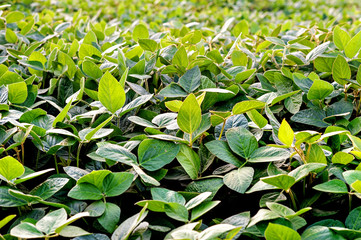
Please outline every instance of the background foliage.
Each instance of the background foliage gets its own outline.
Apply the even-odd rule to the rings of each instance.
[[[202,240],[225,239],[361,239],[360,201],[361,187],[361,116],[361,60],[360,1],[291,1],[175,1],[61,1],[7,1],[0,5],[0,239],[58,238],[87,239],[181,239]]]

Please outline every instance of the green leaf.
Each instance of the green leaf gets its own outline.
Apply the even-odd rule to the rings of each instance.
[[[247,112],[247,116],[260,128],[262,128],[266,126],[268,122],[267,119],[262,116],[263,115],[259,113],[256,109],[252,109],[251,111]]]
[[[182,205],[186,204],[185,203],[185,200],[183,196],[180,194],[174,191],[163,188],[157,188],[153,187],[151,190],[151,193],[153,200],[157,200],[171,203],[172,202],[178,203]]]
[[[198,239],[201,240],[205,240],[216,239],[221,235],[231,230],[236,228],[235,226],[228,224],[216,224],[202,231],[199,235]]]
[[[338,26],[337,25],[334,29],[333,34],[333,41],[337,48],[342,51],[342,49],[343,51],[350,40],[351,38],[349,34],[345,31],[343,30]]]
[[[83,217],[89,216],[89,212],[80,212],[82,213],[78,213],[74,215],[61,224],[55,231],[56,233],[60,233],[65,227],[77,220]]]
[[[311,148],[308,153],[310,153],[306,156],[308,164],[309,163],[322,163],[327,164],[327,161],[324,153],[322,149],[319,145],[315,144],[310,145],[312,146],[308,146]]]
[[[100,217],[97,220],[103,228],[109,232],[109,233],[113,233],[119,221],[121,211],[119,207],[115,204],[107,202],[106,204],[106,208],[104,214]]]
[[[18,40],[18,38],[16,34],[9,28],[7,28],[5,34],[5,38],[7,42],[12,43],[16,43]]]
[[[338,179],[334,179],[332,180],[331,180],[321,184],[319,184],[313,187],[313,189],[324,192],[337,193],[348,193],[348,190],[346,184],[342,181]]]
[[[111,174],[111,171],[107,170],[95,170],[81,177],[77,182],[77,184],[84,183],[89,183],[97,187],[98,189],[103,190],[103,181],[105,177],[109,174]]]
[[[147,207],[145,206],[140,212],[136,214],[122,222],[112,235],[112,239],[115,240],[127,240],[128,238],[136,227],[142,222],[147,215],[148,213],[148,211],[146,211]]]
[[[287,191],[293,186],[296,181],[297,180],[293,177],[286,174],[281,174],[277,175],[260,178],[260,180],[266,183],[281,189]]]
[[[10,13],[6,15],[6,23],[8,24],[17,22],[23,19],[26,16],[21,12],[17,11],[14,11],[10,12]]]
[[[347,61],[346,60],[343,56],[340,55],[339,54],[333,64],[332,68],[332,72],[333,78],[336,82],[342,85],[344,85],[348,83],[345,79],[351,79],[351,71]],[[360,42],[361,44],[361,39]]]
[[[187,173],[191,178],[192,179],[196,179],[198,178],[198,174],[200,170],[200,159],[197,153],[195,152],[189,147],[183,144],[181,145],[180,146],[180,150],[176,157],[178,161]]]
[[[223,141],[219,140],[214,140],[205,144],[208,150],[214,155],[218,158],[226,162],[234,165],[238,167],[242,166],[242,162],[235,156],[233,154],[227,143]]]
[[[237,83],[241,83],[242,81],[247,80],[250,76],[251,78],[252,74],[257,70],[255,69],[250,69],[243,71],[237,74],[235,78],[235,82]]]
[[[1,220],[0,221],[0,229],[3,227],[13,219],[17,216],[14,214],[15,215],[10,215],[6,217]]]
[[[188,212],[187,208],[182,205],[178,203],[173,203],[175,202],[171,203],[165,204],[164,209],[167,216],[178,221],[187,222],[188,220]]]
[[[348,184],[350,185],[356,181],[359,180],[361,181],[361,171],[359,170],[347,170],[349,171],[344,171],[342,174],[344,178],[347,183]]]
[[[19,83],[15,83],[8,85],[8,98],[11,103],[16,104],[20,104],[24,102],[27,99],[28,95],[28,91],[27,86],[25,82],[17,82]]]
[[[144,50],[154,52],[157,50],[158,43],[155,41],[151,39],[139,39],[138,42],[139,44]]]
[[[345,55],[349,58],[353,58],[359,51],[361,47],[361,31],[359,31],[347,44],[345,47]]]
[[[248,159],[254,151],[258,148],[258,144],[257,140],[254,135],[247,130],[247,129],[240,127],[236,128],[233,128],[229,129],[226,133],[226,137],[229,145],[233,152],[246,159]]]
[[[190,94],[185,100],[182,105],[178,113],[177,122],[180,129],[185,132],[191,134],[198,128],[201,123],[202,117],[201,113],[201,109],[198,103],[194,94]]]
[[[139,164],[147,170],[152,171],[157,170],[170,163],[177,155],[180,149],[180,145],[170,142],[153,139],[147,139],[143,140],[139,146],[138,151]]]
[[[0,206],[3,207],[15,207],[22,206],[27,204],[27,202],[21,199],[15,197],[11,195],[10,194],[9,192],[10,188],[5,186],[0,186]]]
[[[58,56],[58,62],[62,64],[63,66],[67,66],[67,70],[65,74],[70,78],[68,79],[73,79],[77,71],[77,68],[74,62],[71,57],[67,54],[62,52],[63,51],[59,51]]]
[[[80,183],[82,184],[78,184],[71,189],[68,194],[68,198],[69,197],[79,200],[99,200],[103,198],[103,195],[101,191],[95,186],[91,184],[87,183]]]
[[[202,193],[188,201],[185,206],[187,209],[188,210],[192,209],[199,205],[207,199],[212,195],[212,192],[204,192]]]
[[[337,164],[341,164],[346,165],[353,161],[354,159],[354,157],[350,154],[343,152],[337,152],[332,158],[332,163]]]
[[[279,128],[278,135],[279,140],[284,144],[289,147],[290,147],[293,145],[294,137],[294,132],[288,123],[284,118]]]
[[[62,122],[67,115],[71,107],[71,105],[73,101],[73,99],[71,99],[67,104],[61,111],[54,120],[52,124],[52,127],[55,127],[58,122]]]
[[[331,42],[326,42],[316,47],[307,54],[306,59],[307,62],[310,62],[316,59],[317,58],[326,51],[330,43]]]
[[[132,37],[135,42],[138,42],[139,39],[145,39],[149,38],[149,33],[147,27],[143,24],[138,24],[138,26],[137,24],[133,30],[133,32]]]
[[[84,44],[81,44],[78,54],[79,54],[80,59],[84,59],[86,57],[92,57],[94,56],[98,58],[101,58],[102,56],[101,52],[96,48],[91,45],[83,43]]]
[[[25,170],[22,164],[11,156],[7,156],[1,159],[0,160],[0,179],[10,181],[23,175],[25,171]]]
[[[42,232],[37,229],[33,224],[26,222],[25,222],[16,226],[10,230],[10,235],[20,238],[28,239],[37,238],[41,238],[45,236]]]
[[[173,64],[178,66],[181,67],[187,68],[189,62],[188,60],[187,53],[184,46],[183,46],[179,48],[173,57],[172,62]],[[200,77],[199,80],[200,82]],[[181,86],[183,87],[182,84]],[[195,70],[197,70],[196,68]],[[190,69],[189,71],[191,71]],[[198,69],[199,71],[199,68]],[[200,72],[199,73],[200,75]]]
[[[144,182],[155,186],[159,186],[160,184],[156,179],[146,174],[141,168],[134,164],[132,164],[132,166],[136,172]]]
[[[96,201],[90,204],[84,211],[84,212],[88,212],[90,217],[98,217],[102,215],[104,213],[106,206],[104,202],[100,200],[101,201]]]
[[[78,237],[86,235],[90,235],[90,233],[86,231],[81,228],[74,226],[65,226],[59,233],[59,235],[63,237],[72,238]]]
[[[191,221],[195,221],[195,220],[203,215],[215,207],[221,202],[219,201],[207,201],[209,202],[204,202],[196,207],[192,209],[191,216]]]
[[[46,234],[47,235],[49,235],[56,232],[54,231],[63,224],[67,219],[67,214],[65,210],[66,209],[61,208],[63,209],[56,210],[47,214],[46,216],[39,220],[36,224],[36,228],[40,231]]]
[[[82,64],[82,70],[83,70],[85,74],[94,79],[97,79],[102,77],[102,71],[100,69],[94,62],[86,60]]]
[[[361,213],[361,207],[356,207],[351,211],[347,217],[345,222],[345,226],[350,229],[359,230],[361,230],[361,217],[360,219]]]
[[[120,83],[107,71],[100,80],[99,84],[98,95],[99,100],[103,105],[105,107],[113,114],[123,106],[126,98],[124,90]]]
[[[240,102],[235,105],[234,106],[232,110],[233,114],[236,115],[240,114],[245,113],[252,110],[253,109],[259,109],[264,108],[265,104],[266,103],[261,101],[255,100],[248,100]]]
[[[314,99],[322,100],[324,99],[332,93],[334,89],[333,85],[325,81],[316,79],[313,83],[307,94],[307,98],[310,100],[316,100]]]
[[[321,226],[313,226],[309,228],[308,228],[303,232],[301,236],[302,240],[343,240],[346,239],[331,230],[329,227]]]
[[[159,91],[159,95],[165,97],[172,98],[181,97],[185,97],[187,96],[187,92],[181,87],[177,84],[172,82],[167,86]]]
[[[109,174],[104,178],[103,182],[103,186],[104,192],[105,193],[107,197],[114,197],[119,195],[123,193],[129,188],[133,181],[134,175],[130,173],[126,172],[117,172]]]
[[[290,153],[288,150],[279,148],[269,147],[265,146],[267,147],[262,147],[258,148],[253,152],[248,160],[250,162],[266,162],[279,161],[284,160],[290,157]]]
[[[89,141],[95,139],[96,139],[107,136],[106,132],[105,130],[109,131],[109,135],[113,130],[114,129],[107,129],[99,130],[106,125],[112,120],[114,115],[112,115],[104,121],[95,128],[94,129],[90,128],[91,132],[90,130],[85,136],[86,137],[81,139],[84,141],[85,140]]]
[[[189,93],[193,92],[195,90],[200,86],[201,80],[201,74],[200,70],[198,66],[196,66],[186,72],[179,80],[179,84],[183,89]]]
[[[266,240],[301,240],[301,236],[294,230],[288,227],[281,225],[277,224],[269,223],[267,227],[265,232],[265,236]]]
[[[121,146],[114,144],[106,144],[100,147],[99,147],[95,154],[97,154],[102,157],[126,164],[131,166],[133,164],[137,164],[137,157],[127,149]]]
[[[65,178],[50,178],[36,187],[31,191],[30,192],[31,195],[38,196],[42,198],[42,200],[45,200],[49,198],[59,191],[60,190],[68,183],[69,179]]]
[[[254,171],[252,167],[245,167],[235,170],[231,171],[231,172],[226,174],[223,179],[225,185],[231,189],[239,193],[245,193],[247,189],[250,185],[253,179]]]

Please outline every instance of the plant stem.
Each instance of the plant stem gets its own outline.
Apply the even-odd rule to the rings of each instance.
[[[222,127],[218,141],[219,139],[220,141],[225,127],[226,122],[224,119]]]
[[[193,142],[193,137],[191,132],[189,135],[189,141],[190,145],[188,146],[192,147],[193,144],[192,140]]]
[[[349,204],[348,202],[349,206],[349,213],[351,211],[352,207],[352,194],[350,193],[348,194],[349,198]]]
[[[55,168],[57,173],[58,174],[59,174],[58,165],[56,155],[55,153],[54,155]]]
[[[25,153],[23,152],[25,152],[24,148],[24,144],[22,142],[21,146],[22,156],[22,164],[26,163],[25,162]]]
[[[16,146],[15,150],[17,155],[17,160],[20,162],[22,162],[20,156],[19,152],[20,152],[18,148]]]
[[[79,167],[80,160],[79,156],[80,158],[80,153],[82,145],[82,142],[80,142],[77,150],[77,158],[76,159],[77,163],[77,167]]]
[[[291,199],[293,207],[293,210],[297,211],[297,207],[293,192],[292,191],[290,188],[288,191],[286,191],[289,195]]]

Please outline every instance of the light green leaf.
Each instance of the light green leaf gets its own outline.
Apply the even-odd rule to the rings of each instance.
[[[262,116],[263,115],[259,113],[256,109],[252,109],[251,111],[247,112],[247,116],[260,128],[262,128],[266,126],[268,122],[267,119]]]
[[[103,105],[105,107],[113,114],[123,106],[126,98],[124,90],[120,83],[107,71],[100,80],[99,84],[98,95],[99,100]]]
[[[10,13],[6,15],[6,23],[8,24],[17,22],[23,19],[26,16],[21,12],[17,11],[14,11],[10,12]]]
[[[349,58],[353,58],[359,51],[361,47],[361,31],[359,31],[347,44],[345,47],[345,55]]]
[[[191,134],[198,128],[201,123],[202,116],[201,115],[201,109],[198,103],[194,94],[190,94],[185,100],[179,110],[177,120],[178,125],[182,131]]]
[[[279,128],[278,135],[279,140],[284,144],[289,147],[290,147],[293,145],[294,137],[294,132],[288,123],[284,118]]]
[[[316,100],[314,99],[322,100],[324,99],[332,93],[334,89],[333,85],[325,81],[321,80],[315,80],[312,85],[307,94],[307,98],[310,100]]]
[[[266,240],[301,240],[301,236],[294,230],[288,227],[282,225],[270,223],[266,229],[265,234]]]
[[[138,24],[133,30],[133,32],[132,37],[134,41],[138,42],[139,39],[145,39],[149,38],[149,34],[148,29],[144,24]]]
[[[344,50],[344,49],[350,40],[351,38],[349,34],[345,31],[343,30],[338,26],[337,25],[334,29],[333,34],[333,41],[336,46],[339,50]]]
[[[187,68],[189,62],[188,60],[187,53],[184,46],[183,46],[179,48],[173,57],[172,62],[173,64],[178,66],[181,67]]]
[[[345,79],[350,79],[351,77],[351,72],[350,67],[348,64],[348,63],[344,57],[340,55],[339,54],[333,64],[332,69],[332,73],[334,80],[338,83],[342,85],[344,85],[348,83]],[[361,39],[360,42],[361,44]]]
[[[334,179],[332,180],[331,180],[321,184],[319,184],[313,187],[313,189],[324,192],[335,193],[348,193],[348,190],[346,184],[342,181],[338,179]]]
[[[19,83],[15,83],[8,85],[8,98],[11,103],[16,104],[20,104],[24,102],[27,99],[28,95],[28,91],[27,86],[25,82],[17,82]]]
[[[286,191],[290,189],[294,184],[296,181],[297,180],[293,177],[286,174],[281,174],[277,175],[260,178],[260,180],[266,183],[274,186],[278,188],[282,189]]]
[[[139,39],[138,42],[139,44],[144,50],[154,52],[157,50],[158,43],[155,41],[151,39]]]
[[[18,40],[18,38],[14,31],[13,31],[9,28],[7,28],[5,34],[5,38],[7,42],[12,43],[16,43]]]
[[[255,100],[248,100],[240,102],[235,105],[234,106],[232,110],[233,114],[236,115],[240,114],[245,113],[253,109],[259,109],[264,108],[265,104],[266,103],[261,101]]]
[[[73,99],[71,99],[63,109],[57,116],[54,120],[52,124],[52,127],[55,127],[58,122],[62,122],[66,116],[69,111],[71,107],[71,105],[73,101]]]
[[[0,179],[4,179],[3,178],[8,181],[10,181],[21,176],[25,171],[25,170],[22,164],[11,156],[7,156],[1,159],[0,160]]]
[[[308,146],[311,148],[308,153],[306,157],[308,163],[322,163],[327,164],[327,161],[324,153],[322,149],[319,145],[315,144],[310,145],[312,146]]]
[[[355,157],[350,154],[343,152],[337,152],[332,158],[332,163],[337,164],[341,164],[346,165],[353,161]]]

